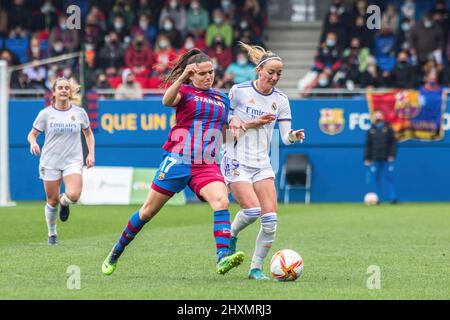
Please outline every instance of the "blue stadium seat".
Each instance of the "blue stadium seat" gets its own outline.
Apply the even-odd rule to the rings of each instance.
[[[4,48],[4,38],[2,37],[0,37],[0,50]]]
[[[19,59],[21,63],[24,63],[28,61],[27,52],[27,50],[29,42],[28,38],[12,39],[7,38],[5,42],[5,46],[15,53]]]

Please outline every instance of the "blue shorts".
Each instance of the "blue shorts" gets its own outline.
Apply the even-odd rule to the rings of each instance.
[[[203,200],[200,196],[200,190],[209,183],[217,181],[220,182],[225,183],[219,167],[217,163],[209,164],[193,164],[184,162],[180,156],[170,153],[166,153],[156,173],[151,188],[165,195],[171,196],[183,190],[188,185],[196,195],[202,200]]]

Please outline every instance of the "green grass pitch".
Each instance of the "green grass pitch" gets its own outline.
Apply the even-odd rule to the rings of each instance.
[[[167,206],[141,232],[120,259],[115,273],[108,277],[101,274],[101,263],[118,238],[129,217],[137,207],[129,206],[73,206],[70,218],[65,224],[58,221],[59,246],[48,247],[43,202],[35,203],[20,203],[14,208],[0,208],[1,231],[0,236],[0,299],[209,299],[246,299],[250,300],[281,299],[450,299],[450,203],[425,204],[421,203],[367,207],[362,204],[314,204],[307,206],[300,204],[280,205],[277,238],[264,267],[267,272],[270,258],[277,249],[292,248],[302,255],[305,267],[302,275],[296,282],[282,283],[273,281],[263,283],[247,280],[247,274],[259,226],[257,222],[240,235],[238,249],[247,253],[243,265],[223,276],[215,273],[215,249],[212,231],[212,212],[206,204],[191,204],[181,207]],[[80,289],[71,290],[66,286],[69,278],[68,267],[73,265],[81,268]],[[368,272],[369,266],[378,266],[380,270],[380,289],[368,289],[367,283],[372,274]],[[238,206],[232,204],[231,212],[233,218]]]

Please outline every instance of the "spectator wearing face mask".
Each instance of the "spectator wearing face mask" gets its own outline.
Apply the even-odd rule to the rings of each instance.
[[[158,33],[165,35],[169,40],[171,44],[176,50],[180,49],[183,43],[182,35],[180,31],[177,30],[174,26],[174,22],[171,17],[167,16],[166,16],[163,21],[163,29]]]
[[[412,89],[416,88],[417,71],[415,66],[413,66],[409,63],[409,59],[407,51],[403,50],[398,53],[396,65],[389,75],[389,86],[391,87],[405,89]]]
[[[213,42],[211,47],[206,50],[206,54],[211,57],[215,57],[216,58],[221,69],[224,70],[228,67],[228,65],[232,63],[233,57],[232,51],[231,48],[226,47],[224,41],[224,40],[220,35],[216,35]]]
[[[122,73],[122,83],[117,87],[115,98],[119,100],[123,100],[127,99],[134,100],[142,99],[143,97],[142,87],[139,83],[135,81],[135,77],[130,69],[125,69]]]
[[[320,89],[324,90],[328,89],[333,88],[332,75],[331,70],[327,69],[324,69],[319,75],[315,83],[314,88],[315,89]],[[333,96],[333,94],[325,91],[326,92],[321,92],[316,95],[321,98]],[[312,98],[316,96],[315,94],[312,94]]]
[[[346,28],[344,24],[339,20],[339,16],[337,14],[333,13],[328,15],[328,20],[325,20],[322,30],[322,34],[320,38],[320,42],[324,42],[326,39],[327,34],[331,32],[332,33],[336,34],[338,41],[338,45],[342,47],[345,47],[346,43],[345,39],[346,35]]]
[[[208,26],[206,34],[206,46],[211,47],[216,35],[220,35],[224,39],[225,47],[231,47],[233,40],[233,29],[230,23],[225,21],[223,13],[221,9],[215,9],[213,12],[213,23]]]
[[[185,8],[180,4],[178,0],[167,0],[166,3],[161,12],[159,22],[159,28],[160,30],[164,29],[164,23],[166,23],[166,17],[169,17],[174,23],[174,28],[180,32],[185,32],[186,28],[187,20],[187,16]]]
[[[327,68],[330,69],[333,73],[337,71],[340,67],[342,63],[341,54],[341,48],[337,44],[337,38],[336,34],[332,33],[328,33],[325,42],[321,43],[316,56],[313,68],[313,72],[314,71],[320,72]]]
[[[176,51],[173,49],[169,39],[165,35],[161,34],[157,37],[156,44],[154,50],[154,56],[152,70],[152,77],[158,77],[161,81],[163,76],[169,73],[173,63],[177,58]]]
[[[410,35],[410,42],[413,54],[417,56],[418,61],[421,66],[427,61],[429,55],[432,54],[436,56],[437,60],[441,60],[443,51],[444,40],[442,30],[433,21],[430,14],[424,16],[421,22],[416,24],[412,29]],[[442,61],[438,61],[439,63]]]
[[[128,39],[129,35],[129,30],[126,25],[124,16],[118,14],[114,16],[112,23],[111,30],[115,32],[118,36],[120,42],[123,42]]]
[[[64,43],[62,39],[58,38],[57,37],[54,41],[50,43],[49,53],[49,57],[54,57],[63,55],[69,53],[69,50],[66,48]],[[75,66],[76,62],[77,62],[76,59],[71,59],[67,60],[61,61],[55,64],[59,67],[58,68],[62,69],[66,67],[71,67]]]
[[[65,49],[69,52],[73,52],[78,50],[80,42],[79,35],[79,31],[75,29],[68,29],[66,22],[68,17],[64,14],[59,17],[59,24],[53,28],[52,28],[50,32],[49,39],[50,44],[54,43],[60,39],[63,43]]]
[[[256,78],[255,66],[249,62],[246,53],[241,52],[236,56],[236,61],[232,63],[226,68],[225,73],[223,79],[225,89],[226,88],[231,88],[234,84],[252,80],[255,80]]]
[[[105,73],[101,72],[97,75],[97,77],[93,86],[93,89],[96,90],[108,90],[112,89],[112,88],[109,82]],[[98,99],[100,100],[113,98],[113,96],[109,94],[98,94]]]
[[[188,34],[185,38],[185,40],[182,47],[177,51],[178,56],[181,56],[188,51],[196,47],[194,35],[190,34]]]
[[[233,24],[234,24],[234,21],[239,21],[241,17],[240,16],[236,14],[238,13],[235,6],[231,0],[221,0],[219,8],[221,9],[224,15],[224,19],[229,22]]]
[[[194,34],[195,37],[201,37],[205,35],[207,28],[209,24],[209,15],[207,11],[203,8],[198,0],[193,0],[190,5],[189,9],[187,13],[187,28],[188,32]]]
[[[28,60],[31,61],[37,59],[35,60],[40,60],[44,59],[48,57],[48,52],[42,50],[40,46],[40,42],[38,37],[34,36],[35,37],[32,37],[29,43],[29,47],[27,51]]]
[[[116,73],[122,67],[124,59],[125,51],[120,42],[119,41],[119,36],[115,31],[111,31],[105,39],[105,43],[96,56],[95,63],[95,67],[102,70],[109,71],[109,73]]]
[[[412,24],[410,19],[408,18],[403,18],[400,23],[400,25],[396,38],[396,52],[398,52],[402,50],[409,50],[411,47],[409,42],[411,27],[412,29]]]
[[[239,24],[234,30],[234,35],[235,43],[240,42],[238,41],[245,43],[250,43],[264,47],[264,42],[262,37],[257,37],[255,33],[254,33],[250,24],[247,18],[242,18],[244,19],[240,20]],[[233,55],[237,55],[240,49],[239,47],[235,46],[233,48]]]
[[[134,26],[131,30],[131,35],[134,39],[137,33],[143,33],[146,38],[152,47],[154,45],[158,31],[156,27],[152,25],[150,19],[148,15],[142,13],[142,14],[139,15],[138,20],[138,24]]]
[[[152,64],[152,51],[150,47],[148,42],[145,37],[142,33],[138,33],[134,39],[129,46],[125,53],[125,66],[131,69],[134,75],[145,76],[150,72]]]

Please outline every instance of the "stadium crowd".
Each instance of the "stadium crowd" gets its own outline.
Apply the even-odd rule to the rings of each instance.
[[[439,85],[447,87],[450,83],[450,13],[445,0],[426,1],[420,0],[401,0],[379,1],[355,0],[350,6],[342,0],[332,0],[323,24],[319,45],[313,66],[308,74],[299,81],[299,88],[307,94],[310,89],[346,88],[350,90],[357,88],[395,88],[414,89],[423,85],[429,89]],[[366,26],[371,14],[367,14],[367,7],[372,4],[378,5],[381,10],[381,19],[380,28],[371,29]]]
[[[17,65],[80,51],[84,51],[85,58],[83,64],[76,59],[43,65],[34,64],[18,72],[12,72],[11,85],[12,89],[49,89],[56,78],[62,76],[80,78],[80,70],[84,71],[86,89],[116,89],[116,98],[141,98],[143,89],[158,89],[175,61],[181,54],[194,47],[200,48],[213,58],[216,75],[215,87],[229,88],[235,83],[256,79],[254,67],[248,60],[247,55],[241,53],[236,45],[237,41],[263,45],[264,29],[267,23],[266,0],[171,0],[163,1],[141,0],[21,0],[0,1],[0,59],[6,60],[9,65]],[[64,9],[71,5],[77,5],[81,10],[81,30],[68,28],[67,22],[69,17]]]

